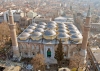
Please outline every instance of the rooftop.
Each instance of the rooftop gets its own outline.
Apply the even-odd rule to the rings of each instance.
[[[58,23],[54,20],[55,21],[51,21],[47,23],[42,22],[38,23],[33,23],[28,26],[18,37],[18,42],[26,42],[30,43],[34,42],[35,43],[50,44],[58,44],[58,40],[61,39],[64,45],[65,44],[81,44],[82,42],[82,38],[83,38],[81,34],[74,24],[71,22],[67,22],[67,19],[66,21],[65,16],[62,21],[62,23]],[[41,36],[37,37],[34,39],[35,38],[31,38],[29,37],[33,35],[31,34],[35,34],[35,32],[38,32],[38,35],[40,31],[41,32]],[[21,36],[24,32],[25,33],[24,35],[23,37]],[[27,35],[25,36],[25,34]],[[42,25],[39,25],[40,24]],[[27,33],[29,34],[27,34],[26,33]],[[75,36],[77,37],[74,37]],[[65,38],[67,39],[64,39]]]
[[[99,71],[100,71],[100,48],[98,46],[94,46],[90,48],[90,53],[92,57],[93,62],[98,70]]]

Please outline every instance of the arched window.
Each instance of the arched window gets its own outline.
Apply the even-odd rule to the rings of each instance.
[[[51,57],[51,52],[50,48],[48,48],[47,53],[47,57]]]

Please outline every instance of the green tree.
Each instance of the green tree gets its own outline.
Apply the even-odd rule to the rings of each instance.
[[[61,67],[61,63],[64,58],[64,55],[63,48],[61,40],[59,40],[59,43],[56,51],[55,52],[55,58],[57,61],[59,67]]]

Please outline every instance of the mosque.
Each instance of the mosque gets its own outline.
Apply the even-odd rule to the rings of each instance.
[[[12,13],[10,9],[9,12],[9,25],[11,33],[12,44],[13,52],[13,56],[14,58],[18,58],[19,59],[24,57],[25,58],[32,58],[38,53],[39,53],[43,54],[46,60],[46,62],[53,63],[57,62],[56,61],[54,57],[55,55],[55,51],[57,48],[57,44],[59,43],[59,39],[61,39],[63,45],[64,53],[64,58],[69,58],[70,60],[70,58],[74,53],[73,49],[78,47],[82,49],[80,51],[80,55],[82,55],[85,59],[87,44],[87,42],[89,30],[90,17],[91,19],[90,8],[88,11],[85,27],[84,25],[84,30],[85,30],[83,34],[83,37],[82,35],[77,28],[73,23],[73,18],[59,17],[55,18],[54,21],[50,21],[47,23],[43,22],[35,23],[30,24],[20,35],[19,34],[17,38],[16,34],[15,23],[14,24]]]
[[[21,55],[23,57],[31,58],[35,56],[33,55],[36,55],[38,52],[44,55],[45,57],[46,58],[51,57],[49,58],[54,59],[55,53],[56,47],[57,49],[57,44],[59,43],[58,40],[61,39],[63,43],[64,53],[65,51],[65,56],[68,57],[70,56],[69,52],[70,50],[71,49],[73,49],[69,46],[73,46],[73,45],[77,46],[81,44],[82,42],[82,36],[80,32],[78,30],[74,25],[73,23],[62,23],[64,22],[60,23],[56,23],[55,21],[51,21],[47,23],[41,22],[37,24],[38,23],[33,23],[28,26],[18,37],[18,43]],[[60,20],[64,18],[60,17]],[[70,49],[69,49],[67,48],[70,47]]]

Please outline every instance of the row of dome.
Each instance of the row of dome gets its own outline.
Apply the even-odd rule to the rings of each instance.
[[[39,39],[42,39],[42,37],[48,40],[52,40],[55,39],[57,37],[57,39],[61,39],[62,41],[66,41],[70,39],[70,40],[73,40],[73,41],[79,41],[82,40],[82,37],[79,31],[77,30],[77,28],[73,25],[72,24],[67,24],[68,30],[66,30],[66,28],[63,28],[63,27],[67,26],[65,24],[58,24],[61,25],[60,27],[62,27],[62,28],[58,28],[58,30],[56,31],[52,27],[50,27],[50,25],[52,26],[52,25],[54,25],[54,24],[57,25],[57,23],[54,22],[54,21],[50,22],[47,24],[43,22],[40,22],[38,26],[36,23],[31,24],[19,37],[20,40],[25,40],[28,39],[30,37],[32,38],[32,40],[39,40]],[[45,30],[43,29],[47,25],[48,27],[50,27],[49,29],[47,29]],[[70,32],[71,35],[68,34]],[[38,27],[36,28],[36,26]],[[51,30],[50,28],[52,28]],[[49,24],[52,23],[52,24]],[[70,30],[68,31],[68,30]],[[34,32],[32,33],[32,32]],[[64,25],[64,26],[63,26]],[[63,26],[63,27],[62,27]],[[36,29],[35,28],[36,28]],[[34,29],[35,29],[35,30]],[[30,34],[31,33],[31,34]]]
[[[57,29],[56,26],[52,23],[51,25],[50,23],[46,25],[48,26],[44,26],[47,24],[43,22],[39,23],[38,25],[35,23],[32,24],[24,31],[28,33],[37,32],[42,32],[43,34],[44,30],[49,29],[51,29],[57,32],[64,32],[68,33],[70,30],[70,33],[76,33],[74,32],[78,33],[76,32],[80,33],[79,32],[75,26],[71,24],[67,24],[67,28],[65,25],[66,24],[61,23],[57,26],[59,27]]]
[[[51,40],[56,39],[56,36],[58,40],[59,39],[63,40],[61,41],[66,41],[70,39],[71,40],[75,41],[79,41],[82,40],[82,36],[80,35],[69,35],[65,33],[59,33],[57,36],[56,34],[53,30],[46,30],[44,34],[43,34],[40,32],[34,32],[33,34],[25,33],[25,32],[21,34],[20,38],[19,36],[20,40],[27,40],[30,36],[32,39],[33,40],[39,40],[43,38],[48,39],[46,40]],[[53,32],[53,36],[52,34]],[[47,36],[48,35],[50,36]]]

